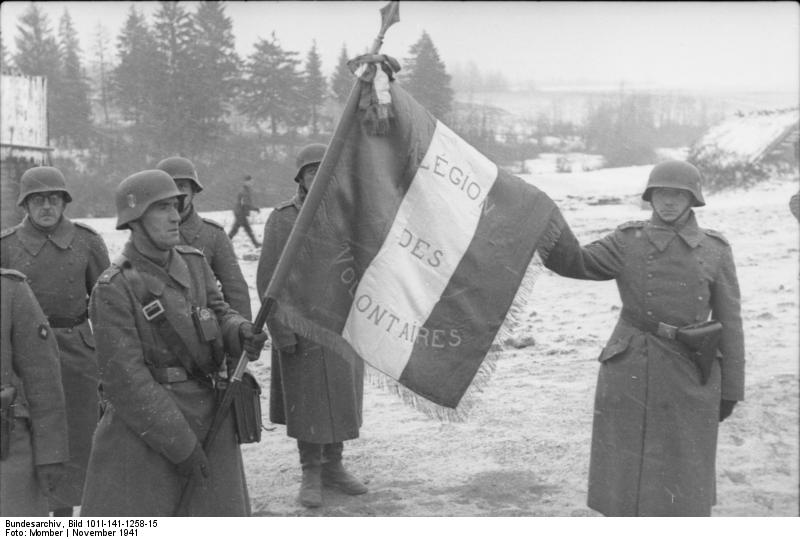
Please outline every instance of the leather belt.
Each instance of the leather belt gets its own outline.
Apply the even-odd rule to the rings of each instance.
[[[51,328],[71,328],[77,326],[81,324],[88,319],[88,313],[84,312],[83,314],[78,317],[60,317],[56,316],[48,317],[48,321]]]
[[[676,333],[680,326],[671,325],[661,322],[657,322],[653,320],[644,319],[635,315],[630,311],[623,308],[621,312],[621,318],[633,326],[642,331],[649,332],[661,337],[674,340],[676,337]]]
[[[201,382],[208,382],[213,384],[211,376],[195,376],[191,375],[182,367],[165,367],[157,368],[149,368],[155,381],[161,384],[187,382],[185,381],[193,380]]]

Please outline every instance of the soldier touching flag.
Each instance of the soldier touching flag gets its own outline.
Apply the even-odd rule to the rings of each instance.
[[[716,499],[715,463],[719,422],[727,418],[744,395],[744,342],[738,282],[730,243],[718,232],[699,227],[692,207],[704,206],[700,172],[688,162],[672,161],[654,166],[641,199],[651,203],[653,210],[650,220],[625,223],[604,238],[582,247],[568,229],[563,230],[545,263],[548,268],[566,277],[593,280],[616,280],[623,306],[616,327],[599,357],[600,365],[595,399],[589,479],[588,506],[608,516],[709,516]],[[707,331],[712,343],[708,358],[694,350],[693,342],[685,337],[690,331],[699,335]],[[709,316],[722,325],[707,322]]]
[[[228,414],[213,444],[204,450],[201,443],[216,413],[216,378],[226,352],[239,357],[244,349],[250,361],[257,359],[267,334],[253,332],[251,323],[224,302],[211,269],[199,250],[179,244],[180,202],[184,196],[167,172],[149,169],[125,178],[116,189],[117,229],[131,229],[130,238],[119,257],[100,278],[92,293],[90,313],[96,331],[104,410],[95,434],[83,499],[82,516],[172,515],[187,480],[194,478],[201,488],[188,506],[188,516],[246,516],[251,513],[240,452],[235,434],[232,414]]]

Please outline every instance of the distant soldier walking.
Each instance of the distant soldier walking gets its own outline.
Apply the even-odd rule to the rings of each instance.
[[[699,227],[692,208],[705,205],[700,186],[700,172],[686,162],[672,161],[654,166],[642,197],[654,208],[650,220],[625,223],[601,240],[581,247],[567,227],[545,261],[549,269],[567,277],[596,280],[616,279],[623,305],[617,325],[599,358],[601,363],[596,390],[589,479],[588,506],[608,516],[709,516],[716,499],[715,464],[719,423],[730,415],[736,403],[744,398],[744,344],[738,281],[730,244],[719,232]],[[705,323],[710,317],[722,325]]]
[[[64,474],[64,463],[69,460],[66,411],[56,339],[23,274],[14,270],[0,269],[0,517],[47,517],[49,513],[48,495]]]
[[[186,158],[175,156],[164,159],[157,164],[157,168],[170,174],[179,190],[185,195],[181,212],[180,233],[182,244],[189,245],[203,252],[213,272],[220,284],[225,301],[236,311],[247,319],[252,318],[249,290],[239,265],[231,242],[222,225],[210,219],[200,217],[193,204],[195,196],[203,190],[193,163]]]
[[[117,229],[131,229],[130,237],[121,254],[100,278],[92,294],[90,312],[96,333],[104,409],[95,434],[81,512],[82,516],[170,516],[177,505],[186,482],[192,478],[200,484],[189,506],[189,516],[246,516],[251,514],[241,455],[235,434],[232,414],[228,414],[207,455],[201,444],[216,412],[216,375],[222,366],[225,352],[238,357],[244,348],[251,360],[257,359],[267,337],[262,331],[254,335],[251,324],[224,302],[211,269],[199,250],[179,243],[180,204],[185,195],[178,190],[172,178],[162,170],[146,170],[122,180],[116,191]]]
[[[322,505],[322,485],[333,487],[351,495],[367,493],[366,486],[344,469],[342,462],[344,441],[357,438],[362,421],[363,391],[363,364],[354,365],[273,321],[268,322],[273,340],[270,401],[270,422],[287,425],[287,436],[297,439],[302,478],[298,501],[304,506],[313,508]],[[322,144],[312,144],[302,149],[297,159],[298,171],[294,179],[298,184],[297,194],[293,199],[276,207],[267,220],[264,231],[264,244],[257,269],[257,287],[260,297],[265,293],[282,251],[327,148]]]
[[[97,383],[98,377],[94,338],[87,314],[88,298],[97,279],[109,264],[107,249],[101,237],[88,226],[72,221],[64,215],[65,208],[72,199],[62,173],[54,167],[35,167],[26,171],[21,178],[18,204],[26,210],[27,215],[20,224],[0,234],[0,258],[4,267],[21,271],[28,277],[30,285],[56,336],[60,354],[62,379],[67,409],[70,462],[66,465],[67,475],[51,494],[51,508],[55,516],[70,516],[74,507],[80,504],[85,473],[98,411]]]
[[[258,248],[262,245],[256,239],[248,221],[248,216],[251,211],[260,212],[259,208],[253,205],[252,184],[252,177],[246,174],[241,191],[238,193],[234,210],[235,223],[228,235],[232,239],[237,233],[240,227],[243,227],[255,247]]]

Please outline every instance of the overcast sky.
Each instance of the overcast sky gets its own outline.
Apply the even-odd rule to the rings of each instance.
[[[389,30],[382,51],[403,60],[424,29],[429,33],[449,69],[473,61],[482,71],[501,70],[510,81],[534,81],[541,84],[573,81],[652,86],[693,90],[714,89],[798,91],[800,56],[800,8],[796,2],[643,2],[639,3],[595,2],[400,2],[400,22]],[[328,74],[333,68],[344,43],[351,57],[368,49],[379,29],[379,8],[386,2],[266,2],[227,2],[227,14],[232,18],[238,53],[248,56],[257,40],[274,32],[284,48],[306,54],[315,38],[323,59],[323,70]],[[92,53],[96,25],[101,22],[112,37],[112,49],[132,2],[47,2],[40,4],[54,29],[66,6],[79,30],[83,54]],[[0,8],[3,41],[8,50],[14,51],[17,19],[29,3],[5,1]],[[133,2],[150,20],[158,5],[154,2]],[[182,2],[192,11],[196,2]]]

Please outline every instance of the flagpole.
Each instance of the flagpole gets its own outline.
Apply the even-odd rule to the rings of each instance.
[[[357,78],[351,90],[343,112],[321,162],[311,188],[305,200],[262,300],[261,306],[253,323],[252,332],[261,332],[274,307],[276,294],[284,284],[302,241],[310,226],[315,212],[330,181],[332,171],[337,163],[347,135],[356,117],[356,111],[360,95],[360,82]],[[229,381],[208,432],[203,442],[203,450],[209,452],[218,432],[228,413],[235,394],[238,390],[248,362],[247,354],[243,352]],[[381,28],[372,46],[370,54],[377,54],[382,45],[385,32],[395,22],[399,21],[399,1],[391,1],[381,9],[382,21]],[[177,505],[173,512],[174,517],[188,515],[189,505],[198,486],[198,479],[193,475],[184,487]]]
[[[267,308],[267,316],[271,310],[277,293],[283,286],[303,239],[310,227],[315,213],[330,182],[333,170],[338,162],[345,140],[356,118],[356,112],[360,95],[360,80],[356,79],[347,99],[344,109],[321,162],[310,190],[300,210],[299,214],[283,250],[263,298],[262,308]],[[381,9],[382,23],[379,33],[373,43],[370,54],[377,54],[382,46],[385,33],[392,24],[398,21],[399,1],[392,1]]]

